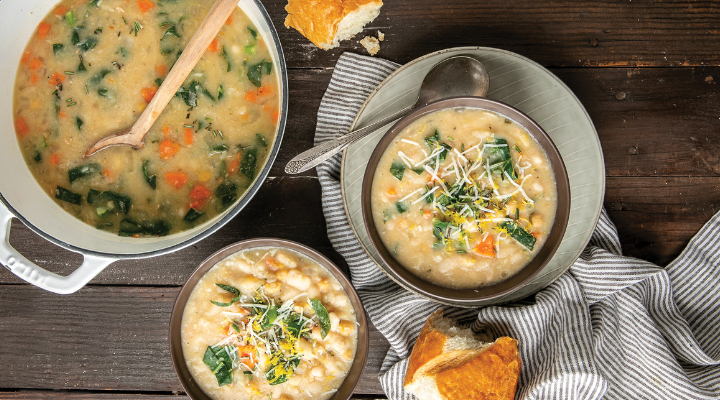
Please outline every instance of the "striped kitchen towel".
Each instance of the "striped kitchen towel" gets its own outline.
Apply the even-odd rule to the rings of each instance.
[[[680,257],[664,269],[645,261],[623,256],[615,227],[603,211],[590,243],[569,271],[529,300],[510,305],[471,309],[446,308],[445,314],[473,324],[474,329],[484,329],[496,336],[509,336],[518,339],[522,365],[517,394],[518,399],[719,399],[720,392],[720,214],[714,216],[690,243]],[[412,399],[403,391],[402,384],[412,347],[427,317],[441,306],[403,289],[389,279],[365,254],[349,225],[341,197],[340,170],[341,156],[337,155],[318,167],[328,234],[333,246],[347,260],[353,282],[373,323],[391,344],[378,378],[390,399]],[[339,59],[319,109],[315,145],[348,131],[363,102],[375,87],[400,65],[385,60],[345,53]]]

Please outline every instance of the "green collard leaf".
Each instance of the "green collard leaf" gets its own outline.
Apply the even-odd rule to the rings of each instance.
[[[73,204],[80,205],[82,201],[82,196],[69,190],[63,188],[57,185],[56,189],[55,198]]]
[[[501,228],[506,230],[508,235],[514,239],[523,246],[532,251],[536,242],[536,238],[520,226],[514,222],[508,221],[504,221],[497,225]]]
[[[156,189],[157,182],[157,178],[156,174],[150,175],[148,168],[149,160],[145,160],[142,165],[142,169],[143,175],[146,181],[152,189]]]
[[[204,212],[200,212],[194,209],[195,208],[190,208],[183,219],[183,221],[190,223],[191,223],[198,219],[203,215],[205,214]]]
[[[241,173],[250,179],[254,179],[258,157],[257,156],[258,151],[256,147],[252,147],[244,150],[240,164],[239,169]]]
[[[407,211],[408,209],[408,207],[402,202],[397,202],[395,205],[396,208],[399,213],[403,213]]]
[[[321,337],[324,339],[330,331],[331,327],[329,315],[326,309],[322,303],[317,299],[311,299],[310,302],[313,309],[318,317],[321,330]]]
[[[220,387],[233,383],[232,370],[232,361],[231,352],[237,352],[237,348],[231,345],[229,346],[213,348],[214,347],[208,346],[202,361],[207,365],[215,376]]]
[[[57,44],[53,44],[53,52],[57,57],[57,55],[64,47],[64,45],[59,43],[55,43]]]
[[[405,169],[406,171],[406,166],[403,162],[399,161],[394,161],[391,166],[390,169],[390,173],[397,179],[401,181],[404,175]]]
[[[71,184],[78,179],[90,176],[103,170],[99,163],[91,163],[78,166],[73,168],[68,171],[69,180]],[[82,120],[79,121],[78,128],[82,127]]]
[[[238,196],[237,191],[237,187],[234,183],[230,183],[224,182],[217,187],[215,191],[215,195],[220,201],[223,209],[233,204],[237,200]]]

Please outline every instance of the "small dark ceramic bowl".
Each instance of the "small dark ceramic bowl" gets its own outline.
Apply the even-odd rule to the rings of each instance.
[[[268,238],[256,238],[235,243],[220,250],[201,263],[199,267],[195,270],[181,290],[177,298],[171,315],[170,326],[170,349],[173,365],[183,387],[188,395],[195,400],[210,400],[209,396],[205,394],[190,373],[186,364],[182,348],[181,329],[182,319],[186,304],[193,290],[201,278],[220,261],[238,252],[255,248],[272,247],[289,249],[313,260],[323,267],[335,277],[344,289],[355,311],[358,327],[357,347],[353,363],[345,379],[331,400],[345,400],[350,398],[361,377],[368,357],[369,343],[368,325],[366,315],[357,293],[343,272],[327,258],[313,249],[298,243],[282,239]]]
[[[570,191],[569,182],[565,166],[557,149],[545,131],[527,115],[508,105],[491,99],[476,97],[456,97],[442,100],[423,106],[398,121],[381,139],[371,156],[365,172],[362,188],[362,206],[363,218],[371,243],[384,262],[380,267],[392,279],[405,288],[436,302],[462,307],[472,307],[487,304],[522,287],[541,271],[550,260],[560,245],[566,229],[570,211]],[[377,230],[373,217],[371,202],[371,192],[373,179],[379,162],[386,149],[399,133],[416,120],[430,113],[450,108],[465,108],[482,109],[496,113],[514,121],[524,128],[536,139],[547,155],[552,165],[557,184],[558,204],[555,220],[547,240],[533,260],[516,274],[497,284],[470,289],[453,289],[437,285],[420,278],[401,265],[384,245]]]

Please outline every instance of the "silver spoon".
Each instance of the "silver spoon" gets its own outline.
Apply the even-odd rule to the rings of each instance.
[[[485,97],[489,87],[489,77],[483,65],[475,59],[467,56],[456,56],[445,59],[434,66],[425,77],[421,85],[417,99],[414,104],[403,109],[366,127],[351,132],[336,139],[321,144],[301,153],[288,162],[284,171],[289,174],[297,174],[310,169],[325,161],[354,142],[366,136],[380,128],[406,115],[415,109],[435,101],[450,97],[471,96]]]

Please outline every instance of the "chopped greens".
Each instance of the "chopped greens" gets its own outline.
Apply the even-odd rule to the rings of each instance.
[[[214,348],[209,345],[203,358],[203,362],[208,366],[217,379],[218,386],[222,386],[230,384],[233,382],[232,371],[232,366],[233,366],[231,353],[235,353],[235,358],[237,358],[237,347],[228,345],[230,346],[219,346]]]
[[[508,221],[504,221],[497,225],[501,228],[506,230],[508,235],[514,239],[519,243],[528,249],[532,251],[536,242],[536,238],[520,226],[514,222]]]
[[[84,125],[84,121],[78,116],[76,116],[76,125],[78,129],[78,130],[82,130],[82,126]]]
[[[393,162],[390,168],[390,173],[397,179],[401,181],[403,177],[404,173],[406,169],[406,166],[403,162],[399,161],[393,161]]]
[[[265,60],[263,60],[255,64],[253,64],[248,67],[247,76],[250,81],[254,86],[258,87],[262,87],[261,79],[263,74],[268,75],[272,72],[272,62]]]
[[[230,72],[232,68],[232,64],[229,56],[226,50],[225,46],[223,46],[221,53],[221,55],[225,60],[227,64],[226,72]]]
[[[321,330],[321,337],[324,339],[330,331],[331,327],[329,315],[326,309],[322,303],[317,299],[310,299],[310,302],[313,309],[318,317]]]
[[[55,198],[72,204],[80,205],[82,201],[82,195],[78,194],[66,189],[58,186],[56,188]]]
[[[217,187],[215,191],[215,196],[221,201],[222,209],[226,208],[234,203],[238,199],[237,187],[234,183],[230,183],[224,182]]]
[[[195,221],[205,214],[204,212],[200,212],[194,209],[195,208],[190,208],[182,220],[188,223],[191,223]]]
[[[264,147],[267,147],[268,145],[268,141],[266,137],[259,133],[258,134],[257,132],[256,137],[258,144]]]
[[[395,205],[396,208],[399,213],[403,213],[407,211],[408,209],[407,205],[406,205],[402,202],[397,202]]]
[[[55,43],[57,44],[53,44],[53,52],[56,56],[64,47],[64,45],[60,43]]]
[[[488,158],[491,170],[500,174],[504,177],[504,173],[507,173],[513,180],[517,179],[517,174],[514,168],[509,148],[506,140],[501,138],[497,138],[492,142],[488,141],[488,145],[495,145],[489,148],[490,155]]]
[[[78,166],[73,168],[68,171],[69,180],[71,184],[78,179],[90,176],[94,174],[102,171],[101,165],[97,163],[91,163]]]
[[[197,107],[198,91],[200,92],[215,102],[215,97],[202,85],[197,81],[193,80],[186,86],[181,86],[176,93],[176,96],[180,98],[185,102],[187,106],[192,107]]]
[[[148,169],[149,160],[145,160],[142,164],[142,169],[143,175],[146,181],[152,189],[156,189],[157,183],[157,176],[156,174],[150,175]]]
[[[251,179],[253,179],[255,175],[256,166],[257,162],[257,147],[253,147],[246,149],[243,153],[242,159],[240,163],[239,169],[242,174]]]

